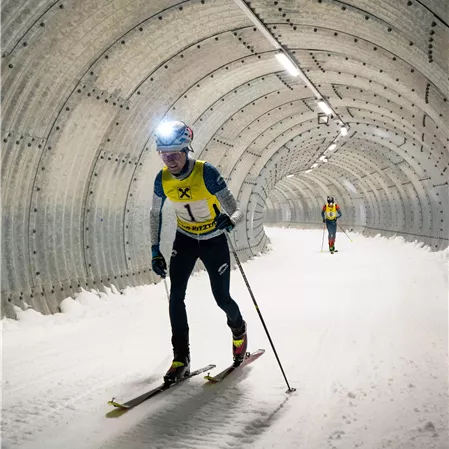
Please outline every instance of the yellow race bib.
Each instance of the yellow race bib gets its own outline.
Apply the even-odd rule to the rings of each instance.
[[[327,203],[326,205],[325,216],[327,220],[335,220],[337,216],[337,213],[336,204],[334,204],[331,206],[330,207]]]
[[[214,204],[220,209],[220,204],[216,196],[211,194],[207,189],[204,180],[204,161],[195,161],[194,167],[190,175],[185,179],[179,180],[172,176],[167,167],[164,167],[162,171],[162,186],[165,194],[174,206],[177,217],[177,223],[178,227],[192,234],[203,234],[211,231],[215,229],[215,225],[214,221],[216,214],[214,210]]]

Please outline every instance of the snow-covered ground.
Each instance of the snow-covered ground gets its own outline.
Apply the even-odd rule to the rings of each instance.
[[[84,293],[64,301],[64,313],[44,317],[31,310],[21,313],[19,321],[3,320],[3,449],[170,449],[289,448],[314,449],[355,448],[448,449],[448,307],[447,252],[433,253],[417,244],[404,243],[402,239],[366,238],[352,233],[353,243],[340,233],[337,240],[338,254],[320,253],[322,232],[267,228],[273,251],[243,265],[291,384],[298,391],[287,395],[285,383],[239,271],[232,272],[232,292],[248,321],[250,349],[264,348],[268,350],[257,362],[220,384],[208,386],[200,375],[115,419],[106,417],[109,399],[127,400],[157,384],[170,363],[170,334],[166,296],[163,284],[126,289],[124,295]],[[192,368],[215,362],[217,372],[231,361],[230,334],[222,311],[214,304],[206,274],[200,273],[191,278],[187,298],[191,332]]]

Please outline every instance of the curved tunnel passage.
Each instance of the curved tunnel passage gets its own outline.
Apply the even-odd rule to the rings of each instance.
[[[317,124],[317,95],[303,78],[290,75],[274,56],[278,50],[242,8],[242,0],[172,0],[97,2],[66,0],[16,1],[2,1],[2,206],[2,316],[15,316],[13,306],[34,308],[44,313],[57,312],[60,301],[82,287],[95,288],[112,284],[120,287],[157,281],[151,271],[149,215],[154,177],[162,165],[154,153],[153,132],[162,119],[182,119],[193,126],[195,156],[210,161],[221,170],[246,215],[246,223],[238,227],[233,238],[243,261],[262,251],[267,242],[262,223],[280,223],[306,227],[321,226],[319,210],[327,194],[334,195],[345,213],[342,223],[366,233],[401,234],[407,239],[423,241],[435,250],[448,246],[448,183],[447,179],[449,128],[449,5],[443,0],[382,1],[346,0],[259,0],[247,2],[250,12],[266,28],[333,109],[328,124]],[[167,248],[173,228],[163,229]],[[344,123],[350,130],[344,137],[340,130]]]

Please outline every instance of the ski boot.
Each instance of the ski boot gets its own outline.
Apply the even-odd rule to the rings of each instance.
[[[239,366],[243,361],[247,355],[247,346],[248,342],[246,322],[243,322],[243,326],[239,329],[232,329],[233,335],[233,352],[234,366]]]
[[[164,383],[169,384],[175,383],[190,375],[190,356],[183,357],[179,357],[175,356],[173,361],[169,369],[164,377]]]

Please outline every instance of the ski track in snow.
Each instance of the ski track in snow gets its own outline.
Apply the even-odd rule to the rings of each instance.
[[[45,317],[31,310],[21,313],[19,321],[3,320],[3,423],[3,449],[144,449],[234,449],[302,448],[313,449],[380,448],[405,449],[448,449],[448,303],[447,264],[449,251],[434,253],[416,243],[406,243],[400,238],[367,238],[351,233],[354,243],[338,234],[338,254],[321,253],[321,231],[267,228],[273,251],[244,264],[244,269],[274,341],[290,384],[298,390],[286,395],[287,388],[239,272],[232,272],[231,291],[248,322],[250,350],[265,347],[266,353],[254,363],[217,385],[208,385],[199,375],[116,418],[107,418],[109,399],[127,400],[157,385],[170,362],[170,332],[164,284],[126,289],[122,296],[114,289],[105,294],[84,293],[63,302],[64,313]],[[206,274],[193,275],[186,295],[191,333],[192,369],[215,362],[214,375],[230,363],[230,335],[222,312],[214,303]]]

